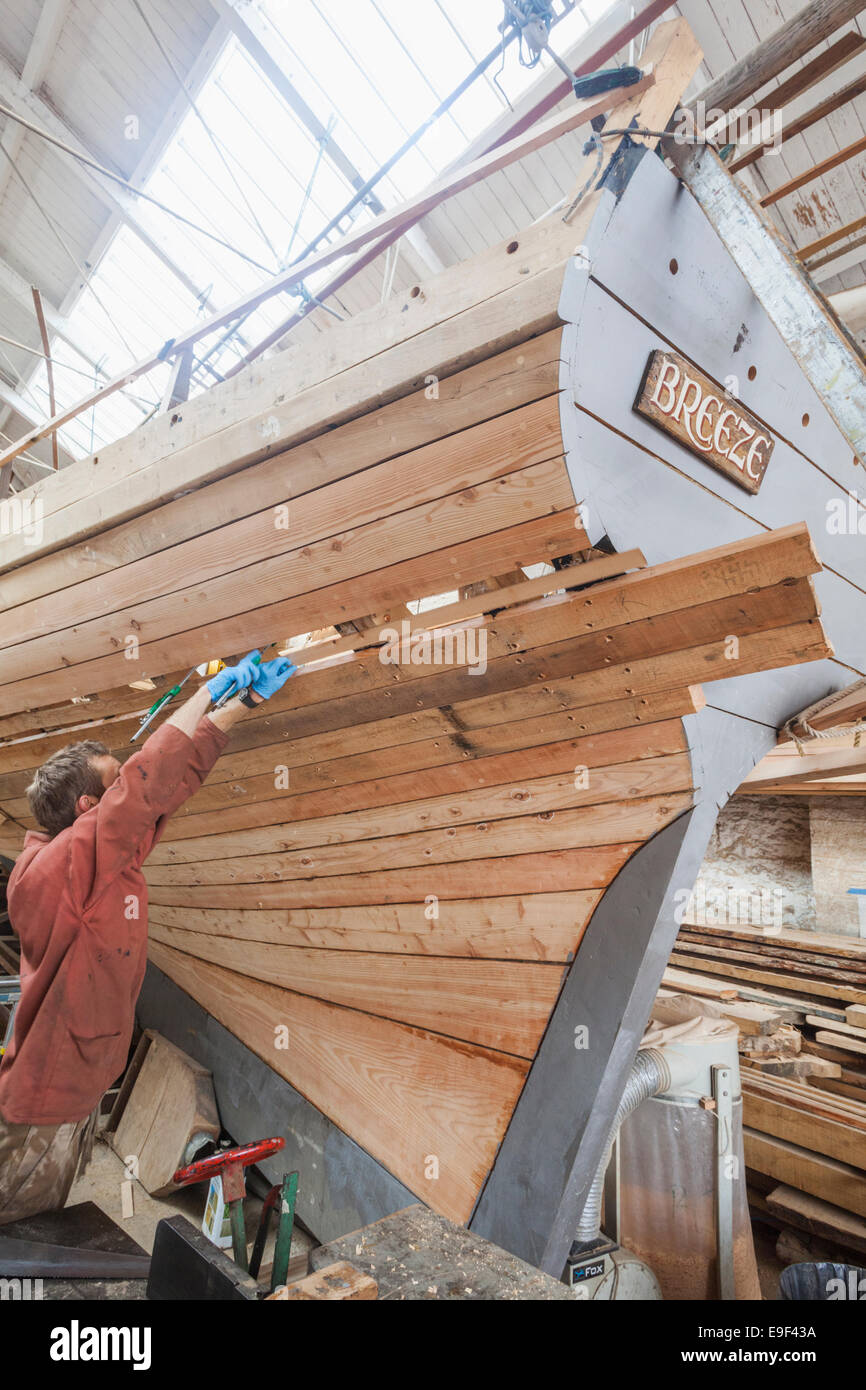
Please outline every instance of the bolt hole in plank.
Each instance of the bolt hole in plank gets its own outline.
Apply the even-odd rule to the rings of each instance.
[[[676,258],[672,258],[669,263],[669,267],[671,275],[677,275],[679,268],[678,260]]]
[[[415,284],[410,291],[410,298],[417,298],[420,293],[420,286]]]
[[[519,248],[519,241],[513,240],[507,245],[506,250],[508,255],[514,254]]]

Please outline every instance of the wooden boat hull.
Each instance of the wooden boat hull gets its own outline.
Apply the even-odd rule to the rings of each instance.
[[[771,745],[782,720],[858,671],[864,567],[856,537],[826,533],[827,501],[856,488],[857,468],[848,445],[691,199],[657,158],[646,155],[618,198],[608,190],[587,199],[570,225],[555,215],[407,298],[336,329],[315,362],[290,351],[189,406],[76,469],[97,488],[98,525],[65,475],[47,489],[40,545],[12,550],[0,582],[8,615],[0,692],[0,848],[14,850],[28,815],[23,793],[33,765],[72,737],[102,737],[124,750],[145,699],[130,687],[129,636],[135,640],[134,673],[162,677],[199,659],[334,624],[364,621],[343,649],[304,669],[262,713],[241,725],[207,783],[175,819],[149,863],[151,965],[140,1016],[213,1068],[224,1123],[242,1138],[281,1131],[301,1176],[298,1213],[323,1240],[418,1199],[558,1274],[677,930],[677,909],[692,886],[719,807]],[[775,447],[759,492],[752,495],[633,408],[651,351],[675,349],[763,422]],[[455,591],[451,648],[410,638],[412,600]],[[527,566],[569,558],[548,592],[515,596]],[[647,562],[583,582],[602,557],[639,547]],[[382,627],[395,627],[407,644],[383,660]],[[506,601],[477,597],[493,575]]]

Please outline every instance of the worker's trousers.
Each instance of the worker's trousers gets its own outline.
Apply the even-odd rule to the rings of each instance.
[[[0,1226],[46,1211],[63,1208],[76,1174],[83,1171],[90,1157],[98,1110],[79,1122],[49,1126],[6,1123],[0,1116]]]

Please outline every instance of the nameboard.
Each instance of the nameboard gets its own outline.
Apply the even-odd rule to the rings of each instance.
[[[775,442],[764,427],[735,397],[730,396],[679,354],[656,349],[651,355],[635,405],[636,410],[675,438],[688,449],[752,494],[759,491]]]

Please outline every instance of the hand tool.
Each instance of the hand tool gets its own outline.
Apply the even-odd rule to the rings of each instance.
[[[155,701],[148,712],[140,719],[140,728],[131,736],[130,743],[135,742],[144,731],[152,722],[156,716],[180,691],[186,683],[199,668],[195,665],[180,682],[176,684]]]
[[[248,693],[250,687],[248,686],[240,690],[234,689],[227,690],[213,705],[213,709],[219,709],[230,700],[236,696],[240,696]],[[264,653],[277,644],[273,641],[259,653],[257,657],[253,658],[255,664],[261,664]]]
[[[243,1203],[246,1191],[243,1168],[270,1156],[282,1149],[286,1143],[283,1137],[276,1137],[258,1141],[232,1149],[220,1151],[204,1159],[198,1160],[174,1173],[172,1183],[182,1186],[207,1180],[218,1174],[222,1181],[223,1195],[229,1207],[234,1260],[244,1271],[248,1269]]]
[[[297,1171],[290,1174],[285,1174],[282,1183],[273,1186],[267,1195],[262,1210],[249,1267],[250,1276],[257,1279],[267,1239],[272,1211],[279,1208],[278,1226],[271,1273],[270,1292],[287,1282],[290,1258],[295,1205],[299,1175]]]
[[[6,1278],[14,1276],[33,1276],[49,1278],[72,1278],[143,1279],[147,1277],[150,1265],[150,1255],[131,1255],[91,1249],[82,1249],[0,1235],[0,1276]]]

